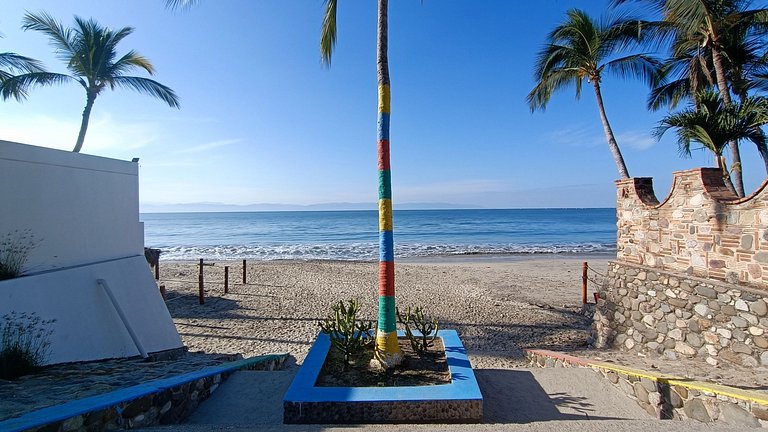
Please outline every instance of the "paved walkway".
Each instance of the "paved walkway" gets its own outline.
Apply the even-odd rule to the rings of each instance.
[[[619,432],[660,430],[671,431],[733,431],[733,427],[717,427],[692,421],[655,420],[622,393],[588,369],[478,369],[476,373],[484,398],[484,425],[373,425],[354,428],[358,430],[409,431],[475,430],[488,431],[606,431]],[[296,371],[239,371],[231,376],[209,400],[203,403],[184,425],[150,428],[145,430],[170,432],[219,430],[238,431],[348,431],[350,426],[302,425],[282,425],[282,398]]]

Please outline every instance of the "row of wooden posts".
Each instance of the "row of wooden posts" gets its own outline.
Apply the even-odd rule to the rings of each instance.
[[[199,258],[198,293],[199,304],[203,305],[205,301],[204,296],[204,267],[209,266],[214,266],[214,263],[205,263],[203,258]],[[229,294],[229,266],[224,266],[224,294]],[[247,284],[247,262],[244,258],[242,262],[242,284]],[[159,289],[164,300],[166,297],[166,289],[164,284],[161,284]],[[155,269],[155,276],[156,280],[159,280],[159,264]]]
[[[204,267],[209,266],[214,266],[214,263],[205,263],[203,258],[199,258],[199,269],[198,286],[199,290],[198,294],[199,300],[199,304],[203,305],[205,300],[204,297]],[[588,262],[583,262],[582,269],[582,304],[587,304],[588,278]],[[224,293],[229,294],[229,266],[224,266]],[[247,284],[247,263],[245,259],[242,262],[242,283]],[[166,297],[166,292],[165,285],[160,285],[160,290],[164,300]],[[155,278],[159,280],[159,264],[155,270]],[[595,296],[595,301],[597,301],[597,293]]]

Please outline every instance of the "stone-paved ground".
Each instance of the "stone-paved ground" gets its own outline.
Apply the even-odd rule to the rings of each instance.
[[[39,374],[25,376],[13,381],[0,380],[0,421],[18,416],[26,412],[136,385],[141,383],[199,370],[204,367],[216,365],[233,360],[233,355],[206,354],[202,353],[188,353],[174,360],[148,361],[139,358],[110,360],[56,365],[47,367]]]

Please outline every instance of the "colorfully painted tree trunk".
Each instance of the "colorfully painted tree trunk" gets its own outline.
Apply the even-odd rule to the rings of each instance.
[[[401,363],[402,353],[398,345],[396,327],[395,282],[392,201],[389,132],[390,120],[390,85],[387,50],[388,44],[387,12],[389,0],[378,0],[377,55],[378,101],[378,124],[377,131],[378,139],[379,241],[380,254],[379,273],[379,314],[376,341],[375,356],[386,369]]]

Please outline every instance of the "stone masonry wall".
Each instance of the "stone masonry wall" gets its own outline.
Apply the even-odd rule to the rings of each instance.
[[[768,293],[764,291],[633,264],[612,261],[608,270],[607,283],[596,308],[593,327],[594,346],[613,347],[628,351],[655,353],[674,360],[680,356],[701,358],[714,365],[725,362],[748,366],[768,365]]]
[[[725,188],[720,170],[715,168],[700,168],[674,173],[672,190],[664,202],[659,203],[653,191],[651,178],[632,178],[617,181],[617,260],[624,262],[644,265],[732,283],[746,284],[763,289],[768,288],[768,191],[765,183],[750,197],[739,199]]]

